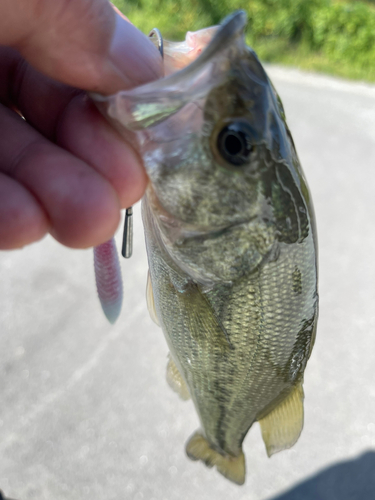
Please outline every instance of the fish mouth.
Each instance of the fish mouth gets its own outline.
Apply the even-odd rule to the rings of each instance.
[[[247,16],[245,11],[239,10],[226,17],[218,27],[218,30],[215,34],[212,39],[197,58],[187,66],[165,78],[157,80],[141,86],[134,90],[140,93],[148,93],[150,89],[153,91],[166,88],[167,87],[179,85],[190,79],[192,74],[198,71],[218,55],[228,48],[232,40],[242,34],[247,22]]]
[[[222,71],[219,64],[215,66],[215,61],[217,61],[233,47],[239,42],[237,49],[243,50],[245,46],[243,34],[247,21],[247,17],[245,11],[237,11],[226,17],[211,40],[196,59],[182,69],[163,78],[146,84],[127,91],[122,91],[110,96],[105,96],[95,93],[90,94],[96,105],[101,112],[122,135],[125,128],[129,130],[138,131],[157,124],[175,113],[188,103],[204,97],[208,91],[218,80]]]
[[[137,87],[129,91],[120,91],[117,95],[137,94],[142,95],[172,86],[174,87],[178,84],[182,83],[187,79],[189,79],[191,74],[199,70],[215,57],[228,47],[233,39],[242,34],[247,22],[247,16],[246,12],[242,10],[238,10],[226,17],[218,27],[217,31],[211,40],[198,57],[186,67],[164,78],[159,79]],[[91,95],[96,101],[104,101],[112,96],[103,96],[92,92]]]

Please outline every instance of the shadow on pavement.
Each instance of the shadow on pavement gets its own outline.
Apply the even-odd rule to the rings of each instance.
[[[0,492],[0,500],[13,500],[9,498],[6,498],[3,494],[1,490]]]
[[[357,459],[337,464],[332,466],[293,488],[287,492],[269,500],[371,500],[375,499],[375,452],[371,451],[361,456]]]

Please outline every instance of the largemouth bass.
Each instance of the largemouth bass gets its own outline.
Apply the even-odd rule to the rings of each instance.
[[[170,349],[170,359],[167,370],[169,383],[185,399],[191,396],[201,421],[201,428],[188,441],[186,449],[190,458],[205,462],[236,483],[243,484],[245,479],[245,462],[242,448],[243,440],[254,422],[259,421],[268,456],[290,447],[297,441],[303,426],[303,374],[314,343],[318,311],[316,235],[312,202],[285,117],[281,101],[254,51],[245,44],[244,31],[247,19],[243,12],[235,12],[218,27],[188,34],[183,43],[163,42],[166,78],[107,98],[96,97],[103,112],[120,131],[134,130],[150,181],[143,202],[143,216],[149,265],[147,292],[149,310],[154,320],[161,326]]]

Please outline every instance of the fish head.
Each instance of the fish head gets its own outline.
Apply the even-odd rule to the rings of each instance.
[[[246,14],[240,10],[226,18],[220,26],[187,34],[185,42],[180,43],[164,42],[165,78],[103,99],[99,105],[119,131],[135,130],[141,154],[150,180],[147,195],[152,214],[156,218],[165,244],[172,253],[185,248],[190,252],[194,243],[207,237],[216,239],[216,244],[229,231],[235,227],[237,241],[249,241],[249,223],[262,241],[257,242],[256,261],[270,251],[275,237],[274,211],[272,197],[265,187],[269,169],[276,164],[285,164],[297,183],[301,181],[301,174],[291,138],[287,127],[281,102],[254,51],[245,44]],[[241,256],[247,256],[241,265],[229,266],[232,270],[224,273],[227,277],[242,268],[248,268],[255,249],[249,250],[250,242],[241,247]]]

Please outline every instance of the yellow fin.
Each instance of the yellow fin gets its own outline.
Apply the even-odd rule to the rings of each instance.
[[[150,272],[148,272],[146,290],[146,297],[148,310],[151,318],[160,328],[160,324],[156,313],[154,298],[151,280],[150,276]]]
[[[190,394],[187,385],[181,375],[170,354],[169,355],[169,360],[167,366],[167,371],[166,375],[167,381],[169,385],[172,389],[175,392],[179,395],[181,399],[186,400],[190,399]]]
[[[262,435],[266,448],[269,457],[275,453],[292,447],[297,441],[301,433],[303,426],[303,416],[304,418],[303,403],[304,395],[302,383],[299,383],[288,396],[273,410],[267,415],[259,421],[261,427]]]
[[[189,458],[193,460],[201,460],[209,467],[215,466],[220,473],[228,479],[237,484],[240,485],[244,484],[246,471],[245,468],[245,459],[242,450],[238,457],[233,457],[228,455],[224,456],[215,450],[211,448],[206,438],[197,431],[189,440],[186,446],[186,451]]]

